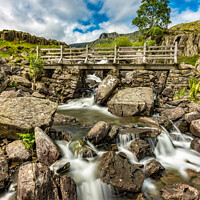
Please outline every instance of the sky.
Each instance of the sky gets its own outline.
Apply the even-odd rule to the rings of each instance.
[[[27,32],[34,35],[65,42],[68,44],[92,41],[96,39],[103,33],[117,32],[118,33],[128,33],[136,31],[138,28],[132,25],[132,21],[137,15],[136,11],[137,11],[141,4],[141,0],[0,0],[0,30],[7,29]],[[171,19],[172,23],[171,26],[181,23],[185,23],[193,21],[200,20],[200,0],[171,0],[169,5],[171,8]]]

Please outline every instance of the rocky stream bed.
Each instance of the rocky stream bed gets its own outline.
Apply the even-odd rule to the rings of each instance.
[[[55,200],[59,199],[68,200],[129,200],[134,199],[141,200],[148,199],[152,200],[171,199],[196,200],[200,199],[200,105],[192,102],[188,99],[172,100],[172,88],[164,88],[158,99],[154,90],[149,87],[119,87],[120,81],[116,76],[110,74],[102,80],[95,75],[88,75],[86,81],[87,85],[84,97],[69,100],[64,105],[52,102],[55,98],[45,96],[49,91],[41,84],[37,84],[37,93],[30,90],[31,82],[22,77],[9,74],[5,62],[1,60],[0,96],[0,200],[7,200],[15,199],[20,200]],[[32,150],[26,148],[23,142],[18,138],[18,134],[35,133],[35,145]],[[8,76],[10,81],[15,80],[17,87],[7,87]],[[155,104],[159,99],[160,106]]]

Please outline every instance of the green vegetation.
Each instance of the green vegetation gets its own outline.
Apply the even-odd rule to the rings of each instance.
[[[159,27],[163,29],[166,29],[171,22],[170,19],[170,14],[171,10],[169,6],[168,8],[169,0],[142,0],[141,5],[138,11],[137,12],[137,17],[133,19],[132,24],[136,26],[141,30],[146,29],[150,29],[154,27]]]
[[[192,78],[189,80],[189,84],[190,92],[189,94],[192,100],[197,100],[197,94],[200,88],[200,81],[197,82],[197,78]]]
[[[186,87],[183,88],[179,87],[180,91],[180,92],[175,94],[174,97],[177,101],[178,100],[182,98],[187,95],[186,91]]]
[[[191,64],[191,65],[195,66],[196,61],[199,59],[199,55],[194,55],[196,56],[189,56],[185,57],[187,56],[182,56],[178,57],[178,63],[182,63],[183,62],[187,64]]]
[[[117,45],[117,47],[122,47],[131,46],[135,47],[136,46],[144,46],[144,42],[145,44],[145,41],[147,46],[151,46],[156,45],[156,41],[155,40],[151,40],[147,41],[145,39],[141,38],[138,38],[141,40],[137,42],[131,42],[129,38],[127,37],[122,36],[117,38],[111,43],[109,43],[107,42],[95,45],[96,48],[110,47],[114,47],[116,43]]]
[[[9,57],[12,56],[13,56],[13,60],[16,56],[17,57],[23,52],[31,53],[30,52],[31,49],[36,49],[37,46],[39,46],[39,48],[60,48],[60,46],[56,45],[39,45],[35,44],[25,43],[22,41],[16,40],[12,42],[0,39],[0,57],[1,57],[5,58],[9,60]]]
[[[13,87],[17,88],[18,87],[18,83],[16,82],[12,82],[14,83],[10,83],[9,86],[9,87]]]
[[[172,31],[183,31],[190,32],[199,33],[200,31],[200,21],[196,21],[194,22],[179,24],[177,25],[172,27],[172,28],[169,29]]]
[[[29,58],[29,60],[30,66],[29,64],[30,72],[30,76],[33,80],[34,83],[36,83],[37,77],[38,79],[41,75],[43,70],[43,66],[44,64],[42,60],[40,59],[36,59],[36,56],[35,55],[31,55]]]
[[[17,133],[17,134],[21,140],[22,140],[25,145],[26,148],[29,149],[33,148],[33,146],[35,142],[35,137],[34,133],[24,133],[26,134],[21,133]]]

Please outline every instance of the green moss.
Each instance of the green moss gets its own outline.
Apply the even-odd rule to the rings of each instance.
[[[195,66],[196,61],[199,59],[199,55],[194,55],[196,56],[191,56],[185,57],[187,56],[182,56],[178,57],[178,63],[182,63],[183,62],[187,64],[189,64]]]
[[[21,140],[22,140],[25,145],[25,147],[29,149],[32,148],[33,148],[33,146],[35,142],[35,137],[34,133],[24,133],[26,134],[21,133],[17,133],[17,134]]]

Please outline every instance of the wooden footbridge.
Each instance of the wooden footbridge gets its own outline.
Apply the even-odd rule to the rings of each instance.
[[[44,69],[55,69],[59,67],[70,68],[75,68],[83,70],[135,70],[144,70],[142,69],[151,70],[168,70],[173,69],[178,67],[177,60],[177,56],[178,48],[177,44],[168,46],[147,46],[145,42],[144,46],[130,47],[117,47],[117,45],[114,46],[116,47],[89,48],[88,45],[84,48],[63,48],[63,45],[59,48],[45,49],[40,49],[37,46],[37,58],[40,58],[44,60]]]

